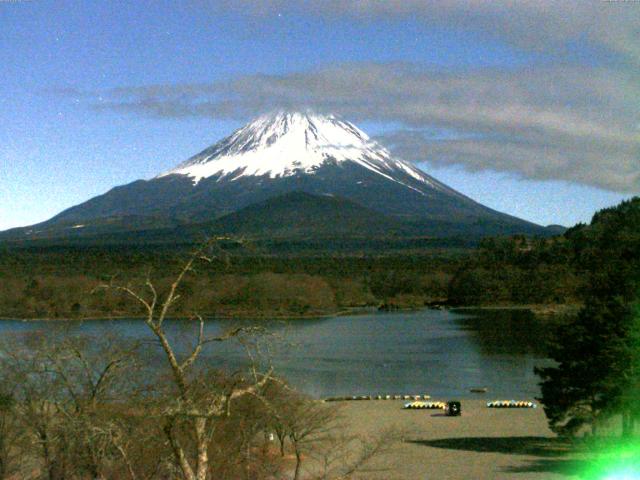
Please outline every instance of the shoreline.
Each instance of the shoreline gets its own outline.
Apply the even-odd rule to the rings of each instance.
[[[296,315],[280,315],[276,314],[248,315],[212,314],[206,313],[202,315],[205,320],[297,320],[318,319],[322,318],[348,316],[369,313],[378,313],[377,308],[373,307],[354,310],[342,310],[334,312],[314,312],[310,314]],[[139,320],[143,322],[146,317],[141,315],[124,315],[102,316],[93,316],[77,318],[51,318],[47,317],[35,318],[20,318],[0,316],[0,322],[5,321],[36,322],[72,322],[95,321]],[[170,316],[166,320],[186,319],[186,316]]]
[[[448,307],[449,310],[459,310],[463,311],[484,310],[488,311],[505,310],[526,310],[530,311],[535,315],[539,317],[549,317],[561,315],[569,315],[577,313],[582,305],[575,303],[569,304],[530,304],[508,305],[491,305],[469,306],[456,306]]]
[[[343,317],[356,315],[377,313],[414,312],[425,310],[446,310],[454,312],[488,311],[527,310],[531,312],[537,317],[554,317],[554,316],[575,314],[581,306],[577,304],[529,304],[507,305],[502,304],[496,305],[470,305],[452,306],[440,303],[438,306],[398,307],[387,310],[382,310],[376,306],[347,308],[335,311],[315,312],[304,314],[252,313],[224,314],[206,313],[202,315],[207,319],[214,320],[304,320],[334,317]],[[73,322],[96,321],[139,320],[143,321],[146,316],[121,314],[109,316],[91,316],[76,318],[48,317],[28,318],[0,316],[0,322],[9,321],[32,322]],[[173,316],[169,319],[183,319],[187,317]]]

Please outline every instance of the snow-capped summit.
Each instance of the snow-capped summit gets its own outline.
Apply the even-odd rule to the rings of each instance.
[[[312,174],[325,164],[351,162],[393,181],[404,184],[394,173],[401,172],[433,188],[442,189],[447,188],[406,162],[392,158],[389,151],[351,123],[331,115],[320,115],[309,112],[280,112],[261,116],[224,139],[169,171],[162,173],[159,177],[175,174],[189,176],[195,184],[206,178],[217,176],[217,181],[224,180],[232,181],[246,176],[267,176],[271,178],[285,177],[297,174]]]

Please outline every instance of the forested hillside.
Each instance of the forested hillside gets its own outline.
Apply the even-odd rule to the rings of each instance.
[[[590,225],[580,224],[553,238],[505,237],[485,238],[476,249],[459,240],[407,245],[371,244],[360,250],[351,245],[343,252],[336,243],[329,249],[299,249],[289,246],[247,243],[239,239],[222,240],[219,259],[202,268],[187,281],[177,313],[199,312],[214,315],[282,315],[286,316],[330,314],[354,308],[384,306],[417,308],[435,303],[455,306],[580,305],[589,290],[624,283],[623,279],[631,277],[637,255],[640,220],[640,198],[597,213]],[[194,245],[124,245],[0,247],[0,316],[19,318],[95,317],[139,314],[131,309],[131,304],[112,293],[91,293],[95,287],[115,277],[121,282],[142,283],[148,275],[161,285],[170,279]],[[585,271],[600,273],[588,284]]]

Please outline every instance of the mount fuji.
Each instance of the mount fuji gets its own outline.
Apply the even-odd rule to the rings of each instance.
[[[5,232],[0,237],[16,239],[80,236],[159,229],[178,229],[200,225],[211,233],[271,235],[383,235],[386,229],[401,235],[429,236],[511,234],[545,234],[544,227],[487,208],[442,183],[411,164],[396,158],[385,148],[351,123],[332,115],[282,111],[258,118],[217,143],[173,168],[149,180],[140,180],[121,186],[64,211],[44,223]]]

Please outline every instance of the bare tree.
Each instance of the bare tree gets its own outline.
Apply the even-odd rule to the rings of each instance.
[[[171,379],[175,392],[172,398],[168,399],[163,407],[162,416],[164,423],[163,429],[182,478],[186,480],[205,480],[209,478],[209,445],[215,426],[216,420],[229,415],[233,401],[244,396],[257,394],[271,377],[272,369],[262,375],[253,370],[251,379],[240,377],[223,385],[210,386],[204,383],[193,368],[206,344],[221,342],[252,332],[252,328],[241,327],[235,328],[219,336],[205,337],[205,319],[195,312],[191,318],[197,326],[196,341],[191,351],[181,356],[166,331],[164,322],[180,297],[179,289],[186,276],[192,272],[197,262],[211,262],[213,258],[209,252],[216,246],[214,239],[205,243],[190,256],[164,295],[160,294],[150,279],[146,280],[144,291],[138,291],[130,286],[111,284],[99,287],[123,292],[144,307],[145,313],[144,322],[160,344],[171,373]]]
[[[317,465],[316,472],[309,476],[309,480],[345,480],[353,478],[361,478],[374,479],[376,474],[381,474],[383,479],[387,477],[388,467],[377,467],[373,465],[375,459],[390,451],[391,447],[401,436],[398,431],[392,429],[383,431],[377,436],[366,437],[339,433],[332,435],[328,440],[317,446],[311,452]]]
[[[229,479],[248,479],[252,480],[269,479],[282,479],[285,471],[285,462],[278,454],[269,436],[269,415],[262,400],[255,396],[250,395],[240,399],[235,403],[232,415],[222,420],[217,427],[211,446],[211,458],[214,459],[211,471],[212,478]]]
[[[21,423],[21,429],[29,435],[30,441],[24,442],[20,453],[25,469],[29,469],[27,459],[38,460],[40,476],[50,480],[84,474],[97,479],[117,453],[105,437],[95,434],[113,414],[110,404],[115,400],[123,398],[122,389],[129,386],[130,377],[124,374],[133,363],[134,354],[121,339],[104,337],[99,340],[84,336],[72,335],[60,336],[53,333],[47,336],[40,334],[33,335],[21,341],[16,338],[2,349],[2,373],[6,376],[10,371],[15,380],[13,394],[17,405],[14,409],[15,419]]]
[[[22,435],[22,431],[17,421],[16,408],[16,404],[11,385],[3,384],[0,393],[0,479],[3,480],[9,478],[16,472],[17,468],[18,455],[17,444],[21,439]]]
[[[365,472],[370,476],[376,469],[371,468],[372,460],[387,451],[400,434],[394,430],[385,430],[378,435],[366,438],[361,436],[347,434],[345,425],[339,407],[309,398],[290,388],[283,382],[271,382],[262,400],[267,406],[269,418],[267,428],[277,435],[280,455],[284,457],[289,449],[293,455],[294,462],[291,474],[292,480],[312,479],[317,480],[334,480],[351,478]]]
[[[281,408],[278,414],[279,421],[289,440],[295,456],[295,466],[292,480],[300,480],[302,473],[303,459],[306,454],[310,454],[312,450],[320,447],[323,443],[330,442],[333,438],[332,434],[335,429],[335,423],[337,411],[334,407],[330,407],[320,402],[308,399],[299,394],[291,393],[285,397],[284,402],[280,402]]]
[[[57,430],[59,424],[58,415],[58,404],[62,402],[61,393],[62,389],[60,379],[46,372],[46,368],[40,354],[44,343],[42,334],[28,337],[25,344],[17,338],[6,338],[2,346],[2,369],[3,381],[15,381],[13,393],[18,407],[15,411],[16,417],[27,438],[20,452],[24,469],[34,469],[39,473],[38,477],[53,480],[63,477],[63,466],[60,436]]]

